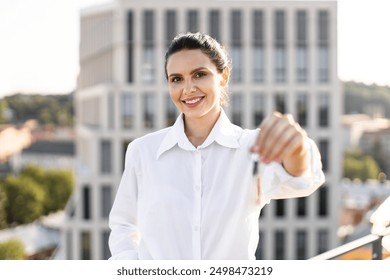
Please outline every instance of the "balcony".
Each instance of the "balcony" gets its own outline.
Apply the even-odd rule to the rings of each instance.
[[[357,250],[364,247],[371,246],[372,253],[371,254],[371,259],[374,260],[390,259],[390,197],[388,197],[378,208],[370,217],[370,221],[373,225],[370,234],[358,239],[323,253],[314,257],[310,258],[310,260],[329,260],[334,259],[341,258],[347,254]]]

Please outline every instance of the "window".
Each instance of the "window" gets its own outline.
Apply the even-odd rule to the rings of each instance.
[[[232,123],[233,123],[239,126],[242,126],[242,96],[239,94],[233,94],[232,97]]]
[[[326,93],[320,93],[318,99],[319,106],[318,110],[318,114],[319,126],[322,127],[327,127],[329,124],[329,95]]]
[[[255,10],[254,12],[253,10],[253,30],[252,28],[253,32],[254,45],[263,45],[264,43],[264,18],[263,11],[259,10]]]
[[[125,130],[126,129],[134,128],[134,113],[135,115],[134,106],[134,99],[133,95],[129,94],[123,94],[122,97],[121,108],[122,106],[122,126]]]
[[[231,78],[232,83],[238,83],[242,81],[243,64],[242,62],[243,58],[242,39],[242,15],[241,11],[237,10],[233,10],[231,13],[231,20],[230,24],[231,28],[231,46],[232,63],[235,65],[232,69]]]
[[[319,151],[321,155],[321,158],[323,170],[325,172],[329,171],[328,170],[329,150],[329,141],[325,139],[319,141],[319,146],[318,144]]]
[[[146,10],[143,14],[143,40],[144,44],[154,44],[155,32],[155,21],[154,12],[150,10]]]
[[[73,232],[70,230],[66,230],[65,233],[66,242],[66,246],[64,246],[66,251],[66,254],[65,259],[73,259],[73,245],[72,247],[73,241]]]
[[[276,44],[285,44],[286,39],[285,28],[285,15],[284,11],[281,11],[279,10],[275,12],[275,30],[274,37]]]
[[[91,218],[91,193],[89,184],[82,187],[82,200],[83,204],[82,211],[82,218],[85,220],[90,220]]]
[[[308,54],[307,47],[305,46],[298,46],[296,50],[296,76],[297,82],[306,82],[308,79]]]
[[[318,77],[320,82],[325,82],[329,81],[329,57],[330,59],[329,52],[329,15],[328,11],[319,11],[318,16]]]
[[[133,14],[132,10],[127,13],[127,57],[128,55],[127,64],[127,82],[132,83],[134,79],[133,75],[134,75],[134,47],[134,29]]]
[[[150,83],[155,81],[155,71],[156,67],[155,63],[156,59],[155,48],[155,16],[153,11],[149,10],[144,11],[143,18],[143,46],[142,69],[142,81],[145,83]]]
[[[261,210],[259,219],[260,218],[261,218],[265,216],[266,214],[265,213],[269,210],[265,210],[268,209],[267,205],[269,204],[265,205]]]
[[[284,47],[278,46],[275,50],[275,81],[278,82],[284,82],[286,79],[286,51]]]
[[[307,259],[307,232],[304,230],[298,230],[296,233],[296,259],[298,260],[302,260]]]
[[[155,123],[155,96],[149,93],[148,93],[143,96],[143,109],[144,115],[143,113],[144,119],[144,127],[147,128],[154,128],[155,124],[154,121]]]
[[[306,11],[297,11],[296,16],[296,41],[298,46],[301,45],[306,45],[307,43],[307,15]]]
[[[156,60],[155,47],[151,45],[146,45],[143,50],[143,54],[142,73],[142,81],[145,83],[151,83],[155,82],[156,76],[155,69],[156,71],[156,64],[155,66]]]
[[[275,216],[280,217],[284,217],[285,215],[285,200],[281,199],[277,200],[275,200]]]
[[[274,259],[277,260],[281,260],[285,259],[285,234],[283,231],[279,230],[277,230],[276,232],[275,230],[274,249]]]
[[[264,39],[264,20],[263,11],[259,10],[255,10],[253,13],[253,20],[252,25],[253,35],[252,33],[253,39],[253,74],[252,72],[254,82],[263,82],[265,74],[265,62]]]
[[[170,44],[172,40],[176,35],[177,32],[176,27],[177,26],[176,21],[176,12],[173,10],[168,10],[165,15],[165,19],[166,35],[165,40],[166,38],[166,46],[167,48]]]
[[[306,217],[307,213],[307,198],[305,197],[300,197],[295,200],[296,202],[296,216],[301,217]]]
[[[242,81],[242,75],[243,67],[242,55],[243,57],[242,51],[242,47],[240,46],[233,46],[231,50],[232,63],[234,64],[234,67],[232,67],[231,76],[231,82],[234,83],[238,83]]]
[[[198,11],[194,10],[189,10],[187,14],[187,28],[189,32],[195,32],[199,31],[199,28],[198,23],[199,25]]]
[[[170,96],[168,93],[166,96],[166,127],[171,126],[175,123],[177,116],[177,111],[176,107],[172,101]]]
[[[307,82],[308,66],[308,57],[307,44],[308,46],[307,37],[307,16],[306,11],[298,11],[296,14],[296,76],[297,82]]]
[[[318,201],[317,207],[318,205],[318,216],[323,217],[324,217],[328,215],[328,189],[326,186],[322,186],[321,189],[320,187],[317,193]]]
[[[81,231],[81,259],[84,260],[90,260],[91,258],[91,233],[87,231],[83,231],[82,233]]]
[[[320,45],[325,45],[329,43],[329,15],[328,11],[322,10],[318,12],[318,40]]]
[[[286,100],[285,95],[281,93],[277,93],[274,97],[275,105],[275,110],[283,114],[286,113]]]
[[[103,174],[110,174],[112,171],[112,149],[111,142],[108,140],[102,140],[100,144],[100,157],[101,155],[100,162],[100,172]]]
[[[123,153],[122,160],[122,171],[124,170],[125,166],[126,154],[127,148],[130,142],[132,142],[132,140],[128,141],[123,141],[122,146],[122,155]]]
[[[217,10],[211,10],[209,13],[209,30],[210,36],[214,38],[218,41],[221,42],[220,22],[220,12]]]
[[[111,253],[109,248],[108,243],[110,232],[111,231],[103,231],[102,234],[102,255],[104,260],[106,260],[110,258],[111,257]]]
[[[252,103],[254,107],[252,111],[254,112],[253,118],[254,126],[259,126],[265,117],[266,113],[265,106],[266,108],[265,100],[265,96],[261,94],[254,94],[253,99],[253,103]]]
[[[327,82],[329,79],[329,51],[327,46],[320,46],[318,50],[318,63],[319,67],[318,71],[319,81],[322,82]]]
[[[101,191],[101,217],[104,218],[108,218],[112,205],[112,188],[109,186],[102,186]]]
[[[329,237],[328,230],[324,229],[320,229],[317,234],[317,245],[318,243],[317,253],[320,254],[325,252],[328,251]]]
[[[253,74],[252,72],[254,82],[263,82],[264,80],[265,72],[264,67],[265,69],[265,62],[264,57],[265,59],[264,48],[261,46],[254,46],[253,51]]]
[[[298,93],[297,96],[296,110],[297,112],[297,122],[303,127],[307,126],[308,124],[308,98],[307,94],[303,93]]]
[[[260,231],[259,234],[259,240],[257,248],[255,253],[256,259],[256,260],[260,260],[264,259],[264,247],[266,243],[265,240],[265,235],[263,231]]]
[[[275,68],[275,82],[284,82],[286,79],[286,45],[285,22],[285,15],[284,11],[276,11],[275,16],[274,40],[275,42],[275,58],[274,56],[275,64],[274,62]]]
[[[231,41],[233,44],[237,44],[241,45],[242,43],[242,14],[240,10],[233,10],[231,13]]]

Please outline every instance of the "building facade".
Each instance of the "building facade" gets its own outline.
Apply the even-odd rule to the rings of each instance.
[[[169,0],[145,0],[141,1],[121,0],[106,5],[89,8],[81,12],[80,37],[80,71],[75,99],[77,119],[77,157],[79,164],[77,172],[77,189],[72,201],[64,231],[63,240],[66,259],[107,259],[110,255],[107,243],[109,234],[108,216],[123,170],[126,147],[133,139],[173,124],[178,113],[170,99],[164,73],[164,56],[166,48],[177,33],[201,31],[209,34],[218,40],[229,50],[233,66],[230,85],[230,106],[225,109],[232,122],[246,128],[255,128],[264,118],[275,110],[293,115],[317,143],[321,152],[327,182],[315,193],[307,198],[274,201],[264,209],[259,220],[260,226],[260,240],[257,257],[263,259],[306,259],[338,245],[337,235],[339,202],[338,185],[340,178],[341,153],[337,137],[339,130],[342,97],[337,72],[337,42],[336,31],[337,3],[333,1],[232,1],[207,0],[191,1]]]

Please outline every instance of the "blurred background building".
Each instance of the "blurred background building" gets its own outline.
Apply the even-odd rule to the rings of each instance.
[[[60,254],[65,259],[106,259],[111,256],[108,247],[108,216],[124,166],[124,156],[128,143],[140,136],[173,124],[178,114],[169,96],[164,74],[164,56],[166,48],[177,33],[202,31],[209,34],[226,46],[231,57],[233,66],[230,87],[231,103],[226,111],[232,122],[246,128],[254,128],[268,115],[275,110],[291,114],[317,143],[321,153],[326,182],[317,192],[306,198],[274,201],[263,209],[260,219],[260,239],[257,255],[258,259],[305,259],[338,246],[337,230],[339,225],[340,193],[342,142],[337,136],[341,131],[342,93],[337,75],[337,1],[228,1],[206,0],[190,1],[168,0],[164,1],[154,0],[133,1],[118,0],[107,4],[86,9],[81,12],[80,24],[80,71],[75,99],[76,119],[77,188],[67,210],[68,216],[63,228]]]

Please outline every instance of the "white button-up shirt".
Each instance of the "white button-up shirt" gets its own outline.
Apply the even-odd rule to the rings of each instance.
[[[184,133],[183,115],[180,115],[173,126],[139,138],[130,143],[127,150],[125,168],[110,215],[109,223],[111,230],[109,244],[112,255],[111,259],[220,259],[254,259],[259,237],[258,220],[261,208],[273,199],[281,199],[311,195],[324,181],[319,151],[313,141],[307,138],[305,143],[309,148],[310,166],[303,176],[297,177],[290,176],[279,163],[272,163],[260,166],[261,189],[260,204],[256,200],[256,188],[253,177],[253,158],[249,150],[256,140],[259,130],[245,130],[231,123],[223,111],[208,137],[202,145],[194,147]]]

